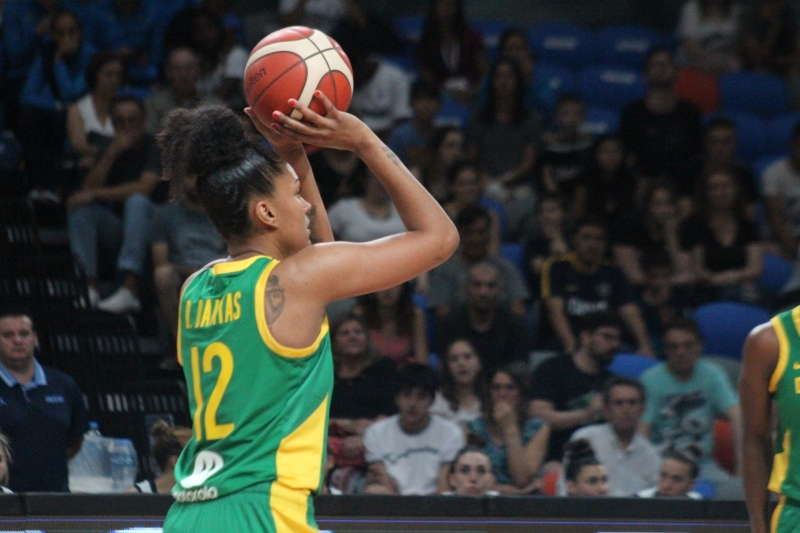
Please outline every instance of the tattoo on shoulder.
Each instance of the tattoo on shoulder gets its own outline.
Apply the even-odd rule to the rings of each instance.
[[[266,320],[268,325],[272,324],[278,319],[282,312],[285,302],[285,297],[284,290],[279,284],[279,278],[275,275],[270,275],[267,282],[266,297]]]
[[[383,144],[382,148],[385,153],[386,153],[387,157],[393,161],[395,165],[400,165],[401,163],[398,157],[390,148]]]

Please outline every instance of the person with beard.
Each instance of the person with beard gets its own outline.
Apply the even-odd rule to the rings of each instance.
[[[524,318],[512,312],[507,304],[501,302],[500,295],[502,288],[499,271],[493,264],[482,262],[470,267],[465,288],[467,303],[457,305],[446,315],[438,320],[436,338],[438,345],[437,353],[445,354],[449,345],[457,339],[467,339],[482,356],[486,370],[490,372],[499,367],[515,361],[525,362],[530,345]]]
[[[427,495],[449,491],[450,464],[464,444],[464,436],[460,427],[454,422],[430,414],[436,391],[436,376],[433,370],[426,365],[413,363],[406,366],[399,374],[395,400],[400,414],[380,420],[366,429],[363,440],[366,458],[369,464],[367,493],[380,494]]]
[[[184,196],[179,201],[167,204],[158,208],[154,215],[152,226],[151,254],[153,265],[153,277],[159,304],[162,323],[170,338],[169,346],[173,346],[178,326],[179,302],[180,289],[188,277],[213,260],[224,258],[227,254],[227,246],[203,209],[195,186],[196,176],[183,176]],[[177,368],[177,359],[171,354],[162,362],[162,366]]]
[[[534,371],[530,380],[528,414],[542,420],[550,426],[551,432],[547,461],[561,461],[564,447],[575,430],[597,421],[601,418],[603,407],[602,386],[611,376],[607,368],[620,348],[622,333],[622,322],[617,314],[605,310],[584,315],[580,322],[579,347],[573,354],[568,353],[545,360]]]
[[[699,171],[702,146],[701,113],[694,104],[678,99],[673,92],[677,76],[677,70],[671,51],[665,48],[654,48],[648,56],[644,68],[646,91],[644,98],[629,104],[622,112],[619,128],[619,133],[627,150],[635,157],[635,167],[639,174],[649,178],[667,175],[675,185],[675,190],[689,196],[694,189],[693,180]]]
[[[634,300],[630,284],[621,269],[605,260],[607,245],[607,231],[604,222],[596,217],[588,216],[576,222],[572,239],[573,253],[552,257],[545,262],[541,275],[541,293],[544,305],[541,337],[544,344],[560,345],[566,353],[573,353],[577,344],[577,323],[580,317],[592,312],[613,310],[618,312],[636,343],[636,351],[641,354],[652,355],[653,351],[639,307]]]
[[[702,360],[703,342],[701,332],[693,319],[683,318],[675,321],[666,327],[663,340],[666,361],[647,370],[640,377],[646,391],[646,407],[639,430],[661,449],[685,450],[692,446],[698,446],[703,453],[699,458],[699,480],[712,484],[717,499],[743,499],[744,495],[740,478],[736,477],[741,464],[741,411],[737,395],[725,371],[714,363]],[[713,433],[714,421],[718,418],[724,418],[730,423],[735,453],[734,475],[720,467],[713,459],[714,438]]]

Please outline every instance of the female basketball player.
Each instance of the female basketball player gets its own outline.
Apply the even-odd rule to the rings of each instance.
[[[219,106],[176,111],[168,119],[160,140],[163,149],[165,176],[179,186],[184,176],[196,177],[197,190],[205,210],[229,245],[229,259],[209,265],[185,282],[181,298],[178,349],[188,386],[194,434],[175,467],[175,500],[165,522],[164,532],[316,532],[311,499],[321,485],[333,370],[325,309],[331,301],[393,287],[443,262],[453,253],[458,243],[457,232],[444,211],[373,132],[354,116],[336,110],[326,97],[317,92],[328,113],[323,117],[292,100],[289,104],[304,115],[302,123],[277,112],[272,130],[254,118],[255,126],[269,139],[281,157],[246,139],[236,115]],[[332,242],[332,233],[301,143],[354,151],[379,179],[392,199],[407,229],[405,233],[362,244]]]

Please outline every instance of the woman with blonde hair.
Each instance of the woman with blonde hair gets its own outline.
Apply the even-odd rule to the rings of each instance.
[[[160,420],[151,427],[150,434],[154,439],[152,446],[152,454],[161,473],[158,477],[146,479],[125,490],[125,492],[132,493],[137,492],[146,493],[169,494],[176,483],[174,469],[181,452],[192,435],[191,429],[180,426],[171,427],[165,421]]]

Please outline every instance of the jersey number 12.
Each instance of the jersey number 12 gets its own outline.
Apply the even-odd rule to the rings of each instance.
[[[234,364],[232,352],[228,346],[220,342],[213,342],[204,349],[202,359],[202,373],[210,373],[213,369],[213,359],[217,357],[220,361],[220,368],[218,377],[207,403],[205,403],[201,386],[200,367],[201,363],[198,347],[191,347],[191,359],[194,395],[196,406],[193,422],[196,441],[201,441],[205,432],[205,440],[218,440],[227,437],[234,429],[234,423],[217,424],[217,411],[233,374]]]

